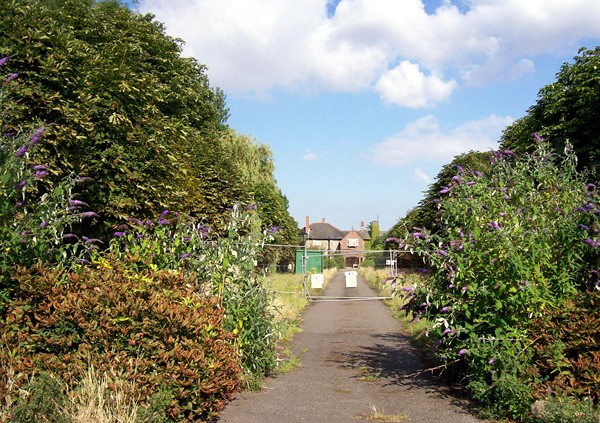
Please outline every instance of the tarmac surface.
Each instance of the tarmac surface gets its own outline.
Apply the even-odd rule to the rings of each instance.
[[[348,301],[316,301],[307,308],[302,317],[302,332],[296,335],[292,342],[292,350],[302,364],[292,371],[266,380],[263,390],[256,392],[241,392],[221,413],[214,422],[225,423],[342,423],[371,422],[465,423],[480,422],[469,409],[466,401],[452,395],[450,390],[424,374],[413,376],[426,368],[420,357],[420,353],[410,344],[407,336],[403,335],[401,323],[392,317],[391,313],[381,300]],[[344,271],[339,271],[327,287],[322,295],[336,297],[377,297],[376,293],[358,276],[356,288],[346,288]]]

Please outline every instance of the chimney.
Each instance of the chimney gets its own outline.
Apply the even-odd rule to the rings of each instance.
[[[305,233],[308,235],[310,229],[309,222],[309,216],[306,216],[305,223]]]
[[[365,226],[364,221],[361,221],[361,227],[360,225],[361,229],[359,230],[363,231],[365,230]]]
[[[322,222],[323,224],[327,222],[326,221],[325,218],[322,218]]]

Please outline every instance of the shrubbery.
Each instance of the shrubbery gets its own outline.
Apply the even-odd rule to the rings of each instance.
[[[541,139],[535,153],[517,157],[511,151],[494,152],[492,166],[485,176],[476,169],[456,168],[456,174],[439,190],[440,230],[432,234],[425,228],[415,228],[407,236],[409,248],[423,257],[431,273],[426,282],[406,287],[410,301],[405,308],[416,317],[428,319],[432,324],[430,334],[438,339],[437,352],[445,368],[466,384],[474,396],[493,416],[519,418],[526,417],[535,398],[545,393],[540,387],[561,385],[557,392],[571,393],[597,401],[600,382],[594,375],[598,370],[597,338],[583,323],[597,322],[597,309],[579,306],[596,302],[600,294],[597,275],[599,235],[598,225],[599,197],[594,185],[588,184],[575,168],[576,158],[567,143],[564,156],[558,158]],[[575,301],[580,321],[563,310]],[[566,336],[570,323],[579,326],[572,339]],[[590,291],[587,297],[579,297],[579,293]]]

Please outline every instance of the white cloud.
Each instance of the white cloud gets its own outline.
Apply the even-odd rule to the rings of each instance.
[[[437,119],[432,115],[428,115],[409,124],[397,134],[378,144],[373,148],[372,159],[376,164],[392,167],[403,166],[411,163],[415,164],[428,162],[441,163],[448,163],[457,155],[471,151],[485,151],[497,148],[501,131],[514,120],[510,117],[500,117],[493,115],[481,120],[466,122],[455,128],[445,131],[440,128]]]
[[[315,161],[319,159],[319,157],[317,154],[310,152],[312,153],[307,153],[302,156],[302,159],[306,161]]]
[[[415,168],[414,171],[414,178],[416,181],[423,182],[428,185],[431,181],[431,179],[427,173],[420,168]]]
[[[157,20],[165,23],[168,33],[186,40],[184,53],[194,56],[209,68],[210,81],[230,93],[262,93],[276,87],[292,89],[325,89],[343,91],[376,89],[384,100],[407,107],[422,107],[446,99],[456,87],[461,77],[468,83],[484,84],[497,80],[511,80],[533,72],[536,56],[557,51],[574,55],[582,40],[600,37],[600,2],[596,0],[472,0],[461,3],[461,9],[446,0],[432,14],[428,14],[421,0],[340,0],[333,16],[328,17],[327,0],[303,0],[300,6],[297,0],[139,0],[139,11],[155,13]],[[415,93],[415,99],[408,98],[407,91]],[[445,81],[441,75],[449,75]]]
[[[402,61],[398,66],[393,69],[382,74],[375,86],[376,90],[380,93],[380,97],[386,102],[410,108],[420,108],[425,107],[435,102],[448,98],[456,86],[456,82],[453,80],[446,82],[436,75],[425,75],[420,69],[418,64],[411,63],[407,61]]]

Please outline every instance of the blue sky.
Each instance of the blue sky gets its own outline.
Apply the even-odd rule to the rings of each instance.
[[[358,228],[361,223],[379,219],[381,228],[388,229],[409,210],[416,206],[442,166],[464,151],[495,149],[502,130],[535,103],[539,89],[553,81],[562,64],[571,61],[581,46],[592,48],[600,44],[600,1],[593,0],[335,0],[139,0],[137,10],[152,13],[165,25],[168,34],[185,40],[184,53],[207,65],[210,82],[224,90],[231,115],[229,125],[235,130],[269,146],[273,152],[278,185],[289,200],[291,214],[301,226],[308,215],[312,223],[324,219],[341,229]]]

